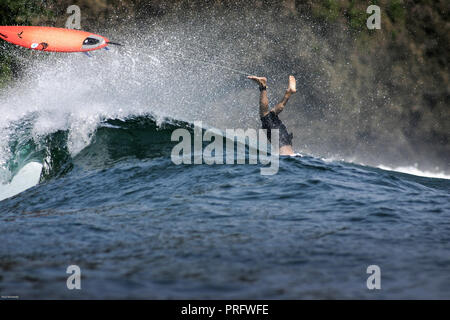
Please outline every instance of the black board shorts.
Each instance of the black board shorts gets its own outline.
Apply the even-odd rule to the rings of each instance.
[[[272,110],[267,115],[261,118],[262,128],[267,130],[267,137],[270,142],[271,140],[271,129],[279,129],[279,147],[288,145],[292,145],[293,134],[288,132],[286,127],[279,118]]]

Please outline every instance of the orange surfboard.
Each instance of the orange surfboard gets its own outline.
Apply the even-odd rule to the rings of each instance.
[[[25,26],[0,26],[0,38],[13,44],[21,46],[30,49],[53,52],[84,52],[96,50],[106,47],[110,43],[108,39],[102,36],[87,32],[78,30],[49,27]]]

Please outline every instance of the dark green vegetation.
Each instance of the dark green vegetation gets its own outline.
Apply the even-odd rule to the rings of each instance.
[[[449,14],[449,2],[445,0],[436,1],[420,0],[376,0],[369,2],[380,6],[382,14],[382,30],[367,30],[366,25],[368,2],[351,0],[302,1],[298,0],[271,1],[243,0],[232,1],[222,0],[211,1],[179,0],[80,0],[76,2],[87,15],[83,15],[82,26],[91,29],[161,18],[173,14],[185,18],[194,15],[200,15],[210,10],[225,12],[236,11],[243,17],[251,14],[257,9],[273,13],[273,19],[264,23],[294,26],[300,21],[309,25],[315,35],[289,38],[276,30],[264,33],[269,43],[268,49],[257,53],[251,52],[251,58],[268,64],[279,59],[279,52],[269,49],[273,43],[283,48],[286,67],[280,65],[279,73],[292,72],[300,78],[300,85],[305,97],[304,104],[295,110],[302,118],[289,117],[288,126],[302,128],[296,131],[302,139],[297,146],[303,150],[326,154],[357,155],[369,164],[375,155],[384,154],[388,162],[401,164],[406,159],[448,170],[450,111],[450,100],[448,72],[450,45]],[[45,9],[42,1],[10,0],[0,0],[0,24],[44,24],[62,27],[67,16],[65,10],[74,0],[46,1]],[[20,73],[20,65],[13,56],[0,53],[0,83],[8,82]],[[2,44],[2,50],[17,50],[12,46]],[[304,39],[313,39],[305,44]],[[245,65],[244,56],[241,65]]]
[[[0,0],[0,25],[32,25],[37,22],[41,18],[49,15],[49,11],[45,7],[43,1],[27,0]],[[8,54],[9,46],[2,43],[0,49],[0,87],[2,87],[20,74],[20,65],[18,61]]]

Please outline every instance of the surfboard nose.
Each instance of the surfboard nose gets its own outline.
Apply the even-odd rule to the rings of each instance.
[[[83,41],[82,50],[86,50],[88,51],[93,50],[107,46],[107,44],[109,41],[108,39],[102,36],[94,34],[91,34]]]

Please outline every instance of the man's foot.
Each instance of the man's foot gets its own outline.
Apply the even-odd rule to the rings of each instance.
[[[296,93],[296,81],[295,77],[291,75],[290,77],[289,75],[289,85],[287,91],[290,93]]]
[[[247,78],[252,80],[258,83],[260,87],[266,87],[267,85],[267,79],[268,78],[264,77],[248,76]]]

